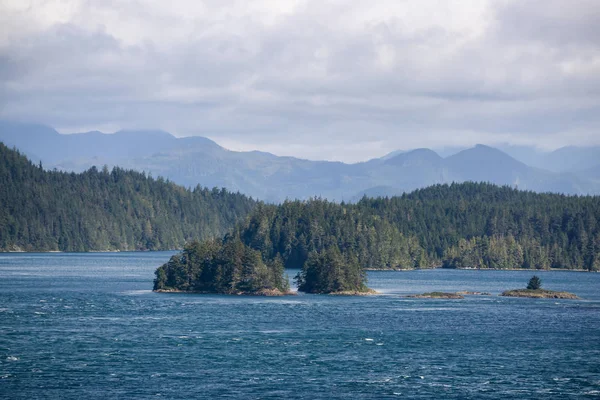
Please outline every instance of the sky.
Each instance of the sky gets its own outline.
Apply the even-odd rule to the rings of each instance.
[[[535,146],[546,151],[567,145],[600,145],[600,0],[347,0],[0,0],[0,119],[45,123],[65,133],[99,130],[110,133],[121,129],[163,129],[177,136],[203,135],[232,150],[263,150],[279,155],[352,162],[370,159],[398,149],[464,147],[479,143]]]

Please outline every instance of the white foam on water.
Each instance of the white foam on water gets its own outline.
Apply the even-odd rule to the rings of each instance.
[[[260,330],[257,332],[264,334],[273,334],[286,333],[291,332],[288,330]]]
[[[152,290],[148,290],[150,289],[146,290],[130,290],[122,292],[122,294],[131,296],[142,295],[152,293]]]
[[[10,356],[6,357],[6,360],[9,361],[17,361],[20,359],[17,357],[13,356]]]
[[[371,342],[372,341],[374,341],[374,339],[370,338],[366,338],[363,340]]]

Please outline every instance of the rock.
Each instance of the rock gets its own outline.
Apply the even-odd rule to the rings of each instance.
[[[512,290],[505,291],[499,296],[512,297],[542,298],[561,299],[579,299],[579,297],[574,294],[566,292],[561,292],[549,290],[541,289],[532,290],[530,289],[518,289]]]
[[[460,292],[456,292],[456,294],[463,295],[474,295],[487,296],[491,296],[491,293],[487,292],[469,291],[458,291]]]
[[[340,291],[336,292],[328,293],[329,295],[340,296],[364,296],[378,294],[378,292],[370,288],[365,291]]]

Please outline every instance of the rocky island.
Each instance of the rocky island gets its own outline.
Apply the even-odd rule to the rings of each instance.
[[[530,280],[526,289],[518,289],[505,291],[499,296],[512,297],[543,298],[560,299],[579,299],[579,297],[574,294],[567,292],[555,291],[543,289],[541,287],[541,280],[538,276],[533,276]]]
[[[518,289],[505,291],[500,296],[511,297],[517,297],[540,298],[565,299],[580,299],[577,295],[567,292],[563,292],[541,289],[532,290],[530,289]]]

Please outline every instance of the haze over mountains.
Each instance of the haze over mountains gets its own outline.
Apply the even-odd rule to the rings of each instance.
[[[505,147],[514,157],[498,149],[482,145],[478,145],[444,158],[428,148],[403,152],[396,151],[381,158],[354,164],[324,161],[312,161],[289,157],[281,157],[259,151],[241,152],[227,150],[209,139],[201,137],[177,138],[164,131],[121,131],[114,134],[104,134],[98,131],[77,134],[63,135],[48,126],[0,121],[0,141],[17,148],[35,162],[41,161],[46,169],[55,168],[70,171],[81,171],[93,166],[118,166],[148,172],[155,176],[162,176],[182,185],[189,186],[223,187],[272,202],[321,196],[333,200],[353,201],[363,196],[393,195],[438,183],[473,181],[483,181],[541,192],[555,192],[569,194],[600,194],[600,147],[568,147],[547,153],[540,153],[530,148],[518,147]]]

